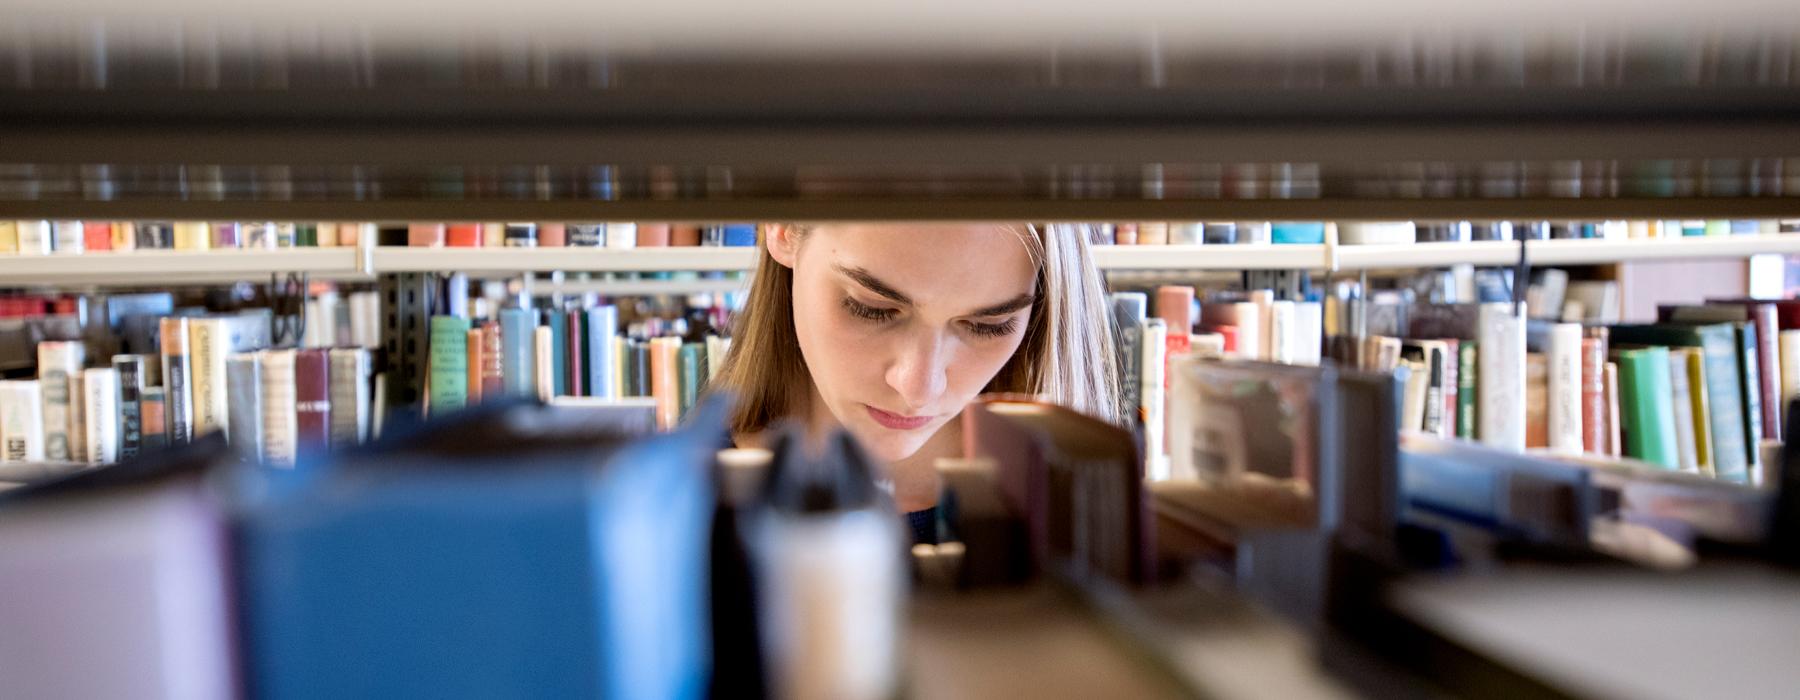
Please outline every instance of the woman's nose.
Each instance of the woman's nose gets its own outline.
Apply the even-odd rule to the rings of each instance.
[[[887,371],[886,380],[905,404],[903,408],[910,413],[924,409],[935,403],[947,387],[947,368],[951,353],[951,340],[940,333],[921,333],[903,341],[897,355]]]

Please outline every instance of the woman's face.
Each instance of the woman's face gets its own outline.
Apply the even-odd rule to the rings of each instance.
[[[1037,271],[1018,233],[998,225],[962,224],[813,226],[798,240],[782,229],[767,237],[772,256],[794,270],[793,304],[798,342],[824,407],[875,455],[891,462],[909,457],[968,404],[1011,358],[1021,342],[1031,311]]]

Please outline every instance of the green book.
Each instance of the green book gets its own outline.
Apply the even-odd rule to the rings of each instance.
[[[1760,442],[1763,435],[1761,380],[1759,364],[1757,331],[1754,322],[1738,322],[1733,324],[1737,332],[1738,345],[1737,352],[1740,385],[1744,396],[1743,411],[1747,451],[1747,468],[1750,473],[1762,473]]]
[[[1477,439],[1478,381],[1478,346],[1475,340],[1461,340],[1459,346],[1457,414],[1456,436],[1461,439],[1472,440]]]
[[[1708,416],[1715,459],[1714,469],[1717,479],[1748,484],[1751,453],[1756,447],[1756,441],[1748,437],[1749,418],[1745,415],[1744,376],[1740,364],[1742,349],[1737,323],[1725,323],[1689,325],[1673,324],[1613,326],[1610,332],[1613,343],[1629,344],[1695,347],[1702,350],[1706,390],[1710,404]],[[1621,365],[1621,403],[1624,404],[1625,381]],[[1629,413],[1630,409],[1621,405],[1621,413]]]
[[[299,224],[296,226],[295,243],[295,247],[317,247],[317,228],[315,224]]]
[[[677,364],[679,388],[678,415],[683,416],[697,401],[705,380],[702,370],[704,363],[704,345],[697,343],[684,343],[679,350]]]
[[[573,394],[569,387],[567,319],[562,311],[551,309],[546,311],[547,324],[552,330],[552,355],[554,367],[553,376],[553,395],[564,396]]]
[[[431,414],[445,413],[463,408],[468,401],[467,378],[467,333],[470,327],[467,319],[454,316],[435,316],[430,319],[428,400]]]
[[[1668,347],[1648,347],[1616,351],[1613,356],[1619,367],[1620,408],[1626,455],[1668,469],[1679,469],[1679,455],[1668,365]]]

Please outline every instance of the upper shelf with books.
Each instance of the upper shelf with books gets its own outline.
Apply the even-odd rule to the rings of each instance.
[[[411,247],[383,246],[372,250],[373,269],[380,273],[443,271],[485,272],[580,271],[728,271],[753,269],[758,249],[754,247],[664,247],[628,249],[571,247],[501,248]]]
[[[1747,235],[1682,237],[1654,239],[1603,240],[1599,239],[1532,241],[1526,243],[1528,257],[1534,265],[1573,265],[1652,260],[1747,257],[1760,254],[1800,254],[1800,236],[1788,234],[1752,234]],[[1336,269],[1349,270],[1448,266],[1458,264],[1503,265],[1518,261],[1520,243],[1516,241],[1473,241],[1456,243],[1429,243],[1341,245],[1335,247]]]
[[[353,279],[370,277],[357,248],[289,248],[260,250],[140,250],[127,252],[72,255],[0,255],[0,286],[76,284],[112,285],[193,283],[202,284],[258,279],[273,274],[304,273],[316,278]]]

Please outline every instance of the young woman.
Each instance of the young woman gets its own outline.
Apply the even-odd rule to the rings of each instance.
[[[1034,394],[1111,422],[1121,422],[1110,306],[1100,274],[1092,263],[1084,226],[933,224],[776,225],[765,231],[763,253],[745,309],[737,318],[730,355],[713,385],[737,395],[733,429],[739,444],[759,445],[759,435],[783,419],[798,419],[818,430],[842,426],[889,468],[898,507],[919,527],[937,500],[936,458],[961,456],[961,411],[978,394],[997,391]]]

